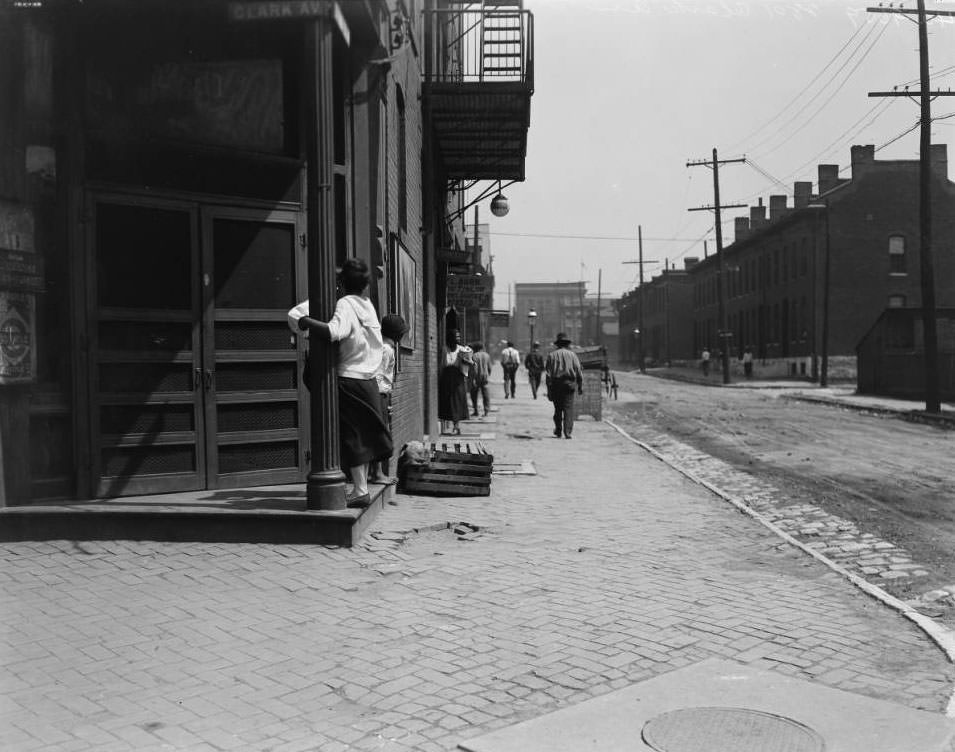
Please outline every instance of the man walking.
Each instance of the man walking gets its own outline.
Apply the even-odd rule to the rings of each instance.
[[[544,359],[539,350],[541,344],[537,341],[532,342],[532,348],[525,358],[524,364],[528,373],[529,381],[533,397],[536,401],[541,380],[541,376],[544,369]]]
[[[519,353],[511,341],[507,341],[506,346],[501,354],[503,371],[504,371],[504,383],[505,399],[509,397],[513,399],[515,396],[515,381],[516,373],[520,365],[520,358]]]
[[[488,416],[490,404],[488,384],[490,376],[491,364],[490,356],[485,350],[482,343],[476,342],[472,344],[473,353],[469,379],[469,389],[473,412],[473,417],[478,417],[478,394],[483,399],[483,415]]]
[[[545,365],[547,396],[554,404],[554,438],[560,438],[571,439],[574,424],[575,394],[583,395],[582,383],[583,376],[580,362],[576,354],[568,348],[572,341],[563,333],[559,333],[554,342],[556,349],[548,354]]]

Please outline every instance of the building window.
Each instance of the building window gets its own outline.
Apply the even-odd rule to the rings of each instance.
[[[407,143],[405,102],[402,90],[399,86],[396,91],[397,127],[397,147],[398,211],[398,217],[400,228],[407,231]]]
[[[906,274],[905,239],[902,235],[889,236],[889,274]]]
[[[901,308],[905,307],[906,303],[906,295],[896,294],[894,295],[890,295],[888,299],[888,308]]]

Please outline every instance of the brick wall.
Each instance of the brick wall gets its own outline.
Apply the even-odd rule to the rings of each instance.
[[[429,267],[425,262],[421,229],[423,225],[422,186],[422,152],[423,120],[420,102],[420,78],[416,60],[412,54],[398,56],[393,63],[388,77],[387,96],[387,201],[386,236],[398,238],[415,265],[415,340],[412,348],[403,348],[399,356],[399,372],[395,384],[392,403],[392,429],[396,452],[407,441],[420,440],[425,430],[425,405],[436,398],[429,394],[434,380],[426,377],[425,370],[432,366],[431,345],[433,327],[433,286],[426,283],[426,273]],[[399,215],[400,177],[398,89],[403,94],[404,112],[406,191],[406,223],[402,228]],[[398,302],[395,298],[399,269],[399,252],[388,259],[390,285],[387,305],[388,311],[398,311]]]

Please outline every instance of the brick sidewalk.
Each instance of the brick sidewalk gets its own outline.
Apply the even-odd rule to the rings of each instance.
[[[720,657],[919,708],[940,712],[947,702],[955,674],[942,653],[917,628],[600,423],[582,421],[572,441],[550,439],[549,403],[525,395],[500,403],[491,446],[499,463],[535,462],[537,476],[495,476],[490,498],[442,499],[402,496],[380,516],[363,545],[351,550],[301,546],[135,543],[19,543],[0,546],[0,642],[3,664],[0,745],[4,750],[266,750],[453,750],[458,741],[712,657]]]

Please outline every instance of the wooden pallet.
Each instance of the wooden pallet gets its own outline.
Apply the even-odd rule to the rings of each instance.
[[[435,443],[431,444],[430,456],[427,464],[409,464],[404,467],[401,474],[399,490],[411,494],[442,496],[488,496],[490,492],[491,474],[493,467],[493,457],[481,442],[454,442],[441,444],[440,449]]]

